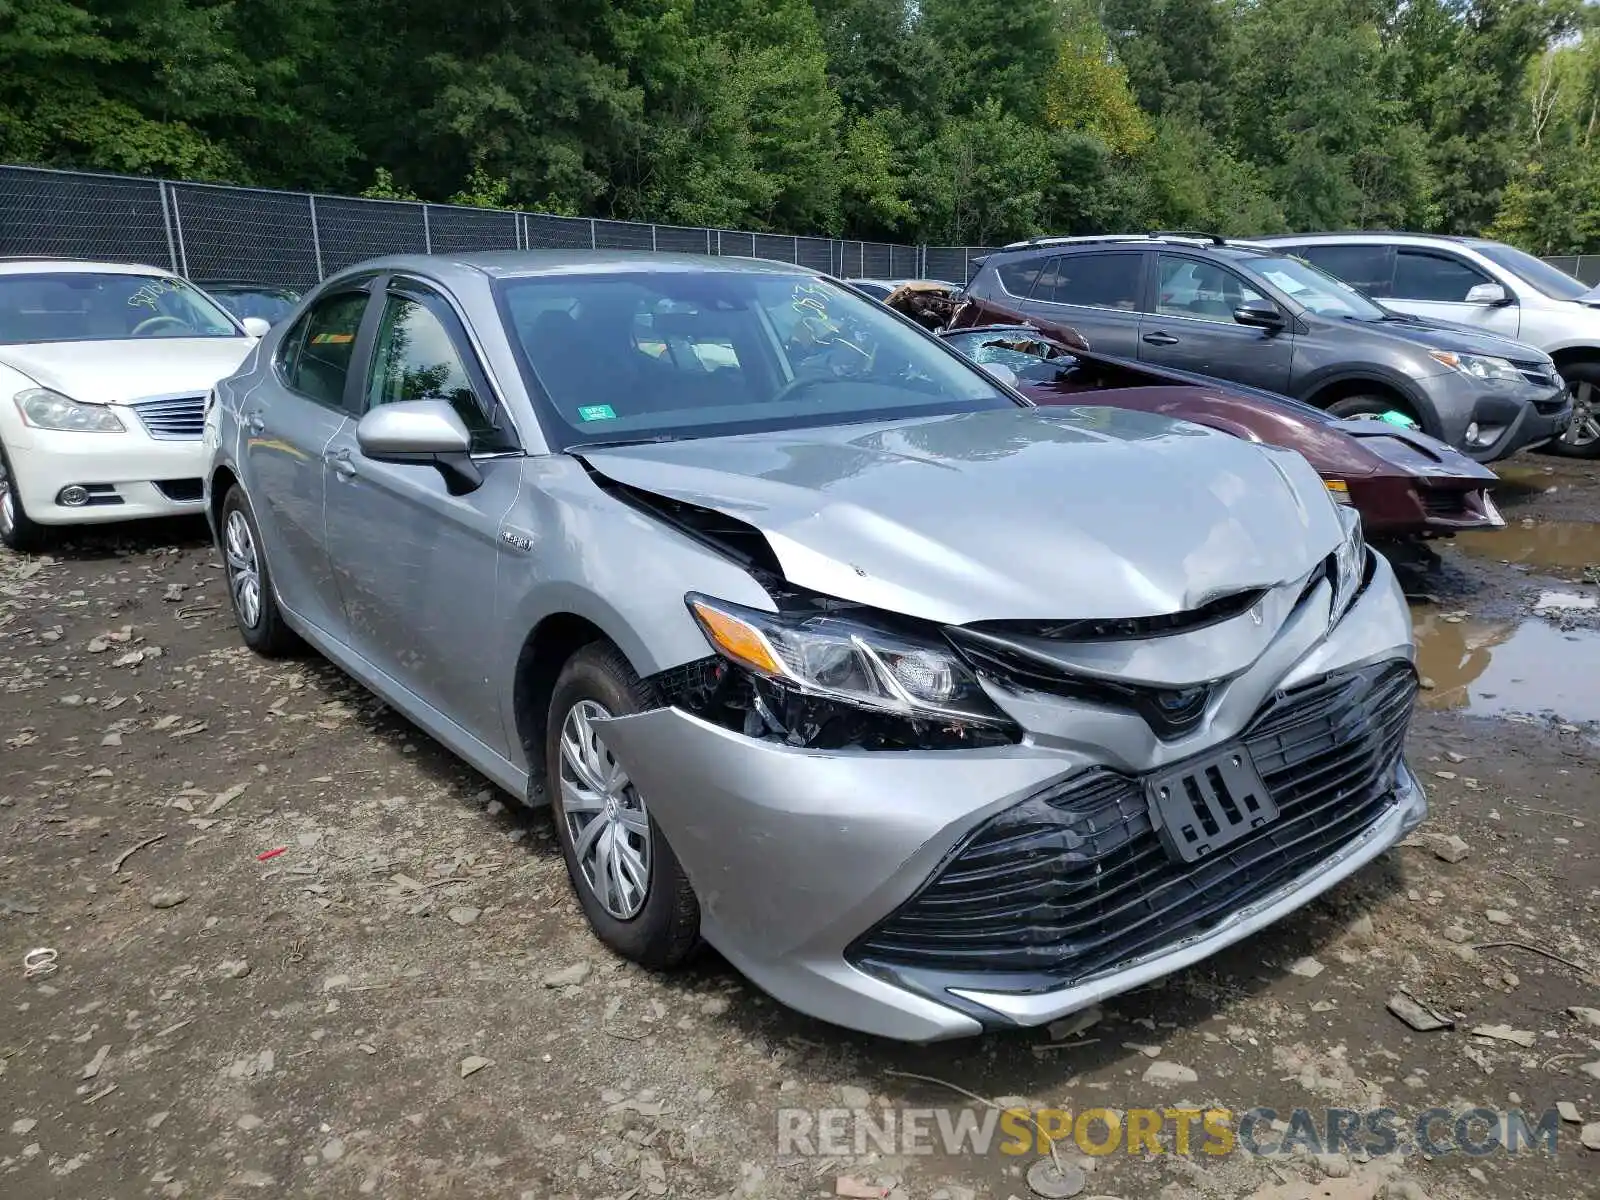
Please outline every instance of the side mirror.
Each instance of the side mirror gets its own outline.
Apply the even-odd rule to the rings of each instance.
[[[987,362],[978,364],[982,370],[998,382],[1008,387],[1016,388],[1019,382],[1019,378],[1016,372],[1010,367],[1002,363],[994,362]]]
[[[245,332],[252,337],[259,338],[268,333],[271,328],[271,323],[262,318],[253,316],[244,318],[241,323]]]
[[[362,417],[356,426],[356,439],[362,455],[374,461],[430,464],[438,468],[453,495],[466,494],[481,485],[482,477],[470,456],[471,435],[459,416],[449,404],[437,399],[391,403],[374,408]]]
[[[1277,330],[1286,326],[1286,319],[1277,306],[1269,301],[1257,300],[1242,304],[1233,310],[1233,319],[1235,323],[1243,326],[1268,330]]]
[[[1503,306],[1511,303],[1511,299],[1504,286],[1498,283],[1485,283],[1475,285],[1468,290],[1465,299],[1466,303],[1485,306]]]

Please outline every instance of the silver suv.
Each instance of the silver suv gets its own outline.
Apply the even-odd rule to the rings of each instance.
[[[1252,240],[1260,244],[1286,249],[1365,292],[1386,307],[1433,322],[1449,322],[1519,340],[1551,355],[1571,390],[1574,403],[1573,418],[1565,433],[1549,447],[1557,453],[1590,458],[1600,456],[1600,293],[1540,259],[1504,243],[1487,240],[1402,233],[1310,233]]]
[[[209,502],[241,636],[263,655],[308,642],[515,796],[551,805],[560,848],[587,921],[614,951],[650,966],[674,966],[703,938],[769,993],[814,1016],[895,1038],[930,1040],[1047,1021],[1195,961],[1291,911],[1379,854],[1423,818],[1426,800],[1400,755],[1415,692],[1410,619],[1393,574],[1303,457],[1152,414],[1103,408],[1037,409],[919,327],[833,281],[788,264],[648,254],[544,253],[379,259],[325,281],[216,392],[206,420]]]

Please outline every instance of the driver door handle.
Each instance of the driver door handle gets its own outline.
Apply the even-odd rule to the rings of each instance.
[[[265,423],[262,414],[258,411],[246,415],[244,421],[247,428],[252,435],[259,435],[265,430]]]
[[[1150,345],[1167,346],[1178,344],[1180,339],[1170,334],[1163,332],[1153,332],[1143,336],[1142,340]]]
[[[356,476],[357,471],[348,448],[326,453],[325,460],[332,468],[335,474],[342,480],[350,480]]]

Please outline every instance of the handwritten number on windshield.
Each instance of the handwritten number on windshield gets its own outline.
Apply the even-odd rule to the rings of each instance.
[[[158,302],[163,295],[182,290],[185,286],[181,280],[171,277],[147,282],[131,294],[127,301],[129,306],[146,307],[154,311],[158,309]]]

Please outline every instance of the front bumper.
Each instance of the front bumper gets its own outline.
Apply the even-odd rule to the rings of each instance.
[[[206,456],[200,439],[158,440],[149,436],[132,410],[114,407],[127,429],[121,433],[87,433],[37,430],[14,422],[3,431],[12,468],[13,484],[30,519],[44,525],[93,524],[196,513],[203,509],[201,484]],[[71,507],[57,502],[62,489],[75,485],[89,490],[89,503]]]
[[[1027,711],[1029,737],[1017,746],[953,751],[819,751],[748,738],[670,707],[605,722],[607,743],[627,767],[698,893],[704,937],[754,982],[793,1008],[834,1023],[898,1040],[929,1041],[975,1034],[988,1027],[1041,1024],[1192,963],[1292,911],[1371,860],[1421,821],[1426,809],[1421,787],[1396,763],[1381,802],[1352,817],[1348,835],[1191,935],[1178,934],[1076,977],[1059,974],[888,969],[866,942],[923,894],[986,826],[1048,792],[1098,770],[1132,776],[1179,761],[1244,734],[1274,695],[1346,671],[1390,665],[1409,674],[1410,616],[1387,565],[1378,559],[1372,580],[1340,625],[1320,639],[1290,622],[1259,661],[1234,681],[1200,730],[1175,742],[1140,741],[1112,731],[1118,718],[1064,701],[1030,695],[1012,714]]]
[[[1493,463],[1525,448],[1539,445],[1560,436],[1572,420],[1572,399],[1564,386],[1545,388],[1531,385],[1491,387],[1455,371],[1419,381],[1437,417],[1438,437],[1479,463]],[[1475,422],[1481,430],[1493,431],[1489,440],[1482,445],[1467,443],[1467,428]]]

